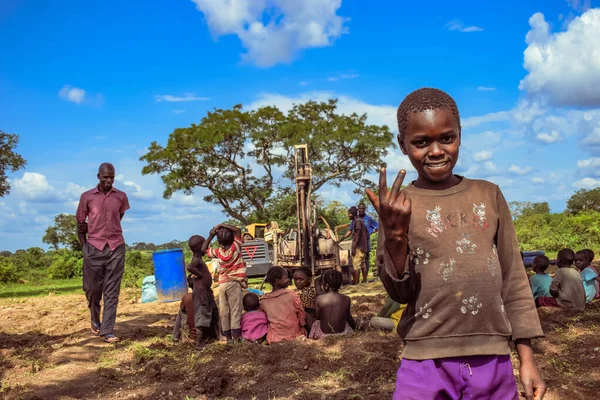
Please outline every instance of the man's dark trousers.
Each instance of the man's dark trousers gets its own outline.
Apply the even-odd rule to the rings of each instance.
[[[83,289],[86,295],[91,314],[91,320],[96,324],[100,322],[100,302],[104,294],[104,306],[103,315],[100,332],[100,336],[112,334],[116,319],[116,314],[120,291],[121,282],[124,270],[125,256],[125,243],[111,251],[107,243],[102,252],[86,241],[83,247],[84,260],[83,267]]]

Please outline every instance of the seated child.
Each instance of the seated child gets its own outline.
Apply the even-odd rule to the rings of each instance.
[[[266,338],[268,326],[268,321],[267,316],[263,311],[259,310],[260,300],[257,294],[250,292],[243,297],[243,307],[246,312],[241,316],[241,333],[244,340],[255,343],[262,343]]]
[[[330,334],[344,334],[351,333],[356,328],[356,324],[350,312],[351,301],[349,297],[339,293],[343,279],[342,273],[334,269],[328,269],[321,276],[324,294],[317,298],[316,307],[316,320],[313,324],[310,333],[309,338],[318,340]]]
[[[312,284],[312,270],[307,267],[302,267],[295,270],[293,276],[295,285],[298,290],[298,293],[305,311],[307,320],[307,326],[310,327],[314,321],[316,314],[316,297],[317,297],[315,288]]]
[[[193,302],[192,293],[186,293],[182,298],[179,311],[176,320],[172,336],[175,341],[179,341],[181,337],[181,325],[184,318],[186,319],[189,331],[189,337],[192,341],[196,341],[196,332],[194,320],[194,309]],[[187,280],[189,288],[193,289],[193,280],[192,275],[188,275]]]
[[[574,253],[572,249],[565,248],[560,251],[557,256],[557,264],[559,268],[554,277],[550,288],[550,292],[560,306],[567,308],[573,311],[584,311],[586,300],[585,292],[581,276],[577,270],[572,267],[574,260]]]
[[[306,331],[304,327],[306,323],[306,315],[299,296],[296,292],[287,288],[290,282],[289,276],[286,270],[281,267],[271,267],[267,273],[266,280],[273,288],[271,292],[264,295],[260,301],[260,309],[266,313],[269,323],[267,334],[267,340],[270,344],[288,340],[293,340],[297,338],[306,336]]]
[[[579,269],[580,273],[583,283],[585,291],[586,299],[586,303],[590,303],[597,295],[597,283],[600,282],[600,278],[597,273],[594,269],[590,267],[590,263],[588,254],[584,249],[575,253],[575,266]]]
[[[371,318],[368,325],[373,329],[378,330],[384,330],[395,331],[400,320],[402,313],[406,307],[406,305],[395,302],[387,295],[383,306],[377,315]]]
[[[187,269],[193,276],[194,280],[193,294],[194,314],[194,318],[196,330],[196,343],[195,347],[200,350],[209,342],[218,338],[218,327],[219,315],[212,289],[212,277],[208,268],[202,258],[204,254],[202,247],[205,241],[204,237],[197,235],[193,235],[189,240],[188,244],[193,253],[193,257]]]
[[[550,291],[550,286],[552,282],[552,278],[546,271],[549,265],[549,259],[545,256],[541,255],[534,258],[532,268],[535,271],[536,275],[530,277],[530,282],[534,298],[538,307],[540,306],[538,300],[540,298],[545,298],[551,302],[553,301],[557,307],[558,305],[551,296]]]

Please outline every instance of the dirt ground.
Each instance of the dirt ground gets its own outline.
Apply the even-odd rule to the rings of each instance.
[[[267,346],[244,344],[230,346],[216,342],[200,353],[184,343],[175,343],[169,340],[178,303],[138,304],[135,291],[122,292],[116,331],[125,341],[115,346],[106,344],[90,333],[86,303],[83,294],[24,299],[5,299],[0,301],[0,398],[15,399],[271,399],[390,399],[392,394],[402,347],[396,334],[366,330],[347,337],[328,338],[322,342],[300,341]],[[595,399],[600,391],[600,303],[596,302],[583,315],[573,316],[560,309],[546,309],[539,311],[546,337],[533,343],[537,359],[549,389],[546,399]],[[377,282],[344,290],[353,297],[352,310],[357,320],[366,321],[378,311],[384,300],[383,287]]]

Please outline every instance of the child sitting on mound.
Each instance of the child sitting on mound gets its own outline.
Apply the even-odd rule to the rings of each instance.
[[[242,338],[247,341],[254,343],[262,343],[266,338],[268,326],[268,321],[267,316],[263,311],[259,310],[260,300],[257,294],[250,292],[245,294],[243,301],[243,307],[246,312],[241,316],[241,324]]]
[[[551,296],[550,291],[550,286],[552,282],[552,278],[546,271],[549,265],[549,261],[548,257],[541,255],[534,257],[533,264],[533,269],[536,273],[536,275],[530,277],[530,282],[535,302],[537,307],[544,306],[559,306]]]
[[[591,261],[588,253],[589,250],[581,250],[575,253],[575,265],[580,272],[584,287],[586,296],[586,303],[589,303],[596,298],[598,292],[597,287],[598,282],[600,282],[600,277],[598,274],[590,265],[593,260],[593,254],[591,257]]]
[[[306,331],[304,327],[306,322],[306,315],[299,296],[296,292],[287,288],[290,282],[289,276],[286,270],[281,267],[271,267],[267,273],[266,280],[272,287],[272,292],[265,294],[260,301],[260,307],[267,315],[269,323],[267,334],[267,340],[270,344],[288,340],[293,340],[297,338],[306,336]]]
[[[576,312],[583,312],[585,308],[586,298],[583,282],[579,273],[573,266],[575,255],[572,249],[566,248],[559,251],[557,258],[557,264],[559,268],[556,272],[550,287],[550,292],[560,306]]]
[[[315,288],[312,284],[312,270],[307,267],[302,267],[295,270],[293,276],[295,285],[298,290],[298,293],[305,311],[307,320],[307,326],[310,328],[316,317],[316,297],[317,297]]]
[[[334,269],[328,269],[322,275],[322,282],[324,294],[318,297],[316,303],[316,320],[312,326],[309,338],[317,340],[331,334],[344,334],[351,333],[356,328],[356,324],[351,314],[350,309],[351,301],[349,297],[339,293],[343,279],[342,273]]]
[[[181,337],[181,329],[182,321],[185,319],[187,323],[189,331],[188,335],[190,340],[195,341],[196,339],[196,333],[194,317],[194,310],[192,293],[186,293],[182,298],[179,310],[174,327],[172,336],[174,341],[178,342]],[[192,275],[190,274],[187,278],[188,287],[192,289],[194,284]]]

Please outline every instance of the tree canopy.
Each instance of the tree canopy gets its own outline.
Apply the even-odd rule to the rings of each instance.
[[[597,188],[589,190],[583,189],[578,190],[575,194],[571,196],[567,203],[567,210],[571,213],[576,214],[583,211],[600,211],[600,188]]]
[[[242,105],[237,105],[230,109],[216,109],[205,116],[199,124],[177,129],[170,135],[166,147],[152,141],[146,154],[140,158],[146,162],[142,174],[160,174],[165,186],[164,197],[169,198],[178,190],[190,195],[197,188],[206,188],[209,192],[203,200],[220,206],[225,213],[244,224],[268,219],[268,205],[292,186],[285,179],[292,179],[294,174],[293,146],[297,144],[308,144],[310,161],[313,169],[313,191],[317,190],[327,183],[338,186],[343,182],[350,181],[356,184],[359,189],[372,184],[365,177],[368,172],[384,164],[383,160],[392,144],[393,135],[387,126],[367,125],[366,114],[341,115],[337,113],[337,100],[332,99],[327,102],[310,101],[304,104],[296,104],[286,115],[275,107],[268,106],[248,111],[243,110]]]
[[[18,135],[5,133],[0,129],[0,197],[3,197],[9,193],[11,188],[10,184],[6,175],[7,171],[15,172],[25,167],[26,162],[21,155],[17,154],[14,150],[17,146],[19,141]]]
[[[77,221],[75,216],[71,214],[60,214],[55,217],[55,225],[48,227],[42,241],[47,244],[51,245],[54,249],[58,250],[60,245],[62,245],[71,250],[78,252],[82,250],[81,244],[78,239],[77,230]]]

